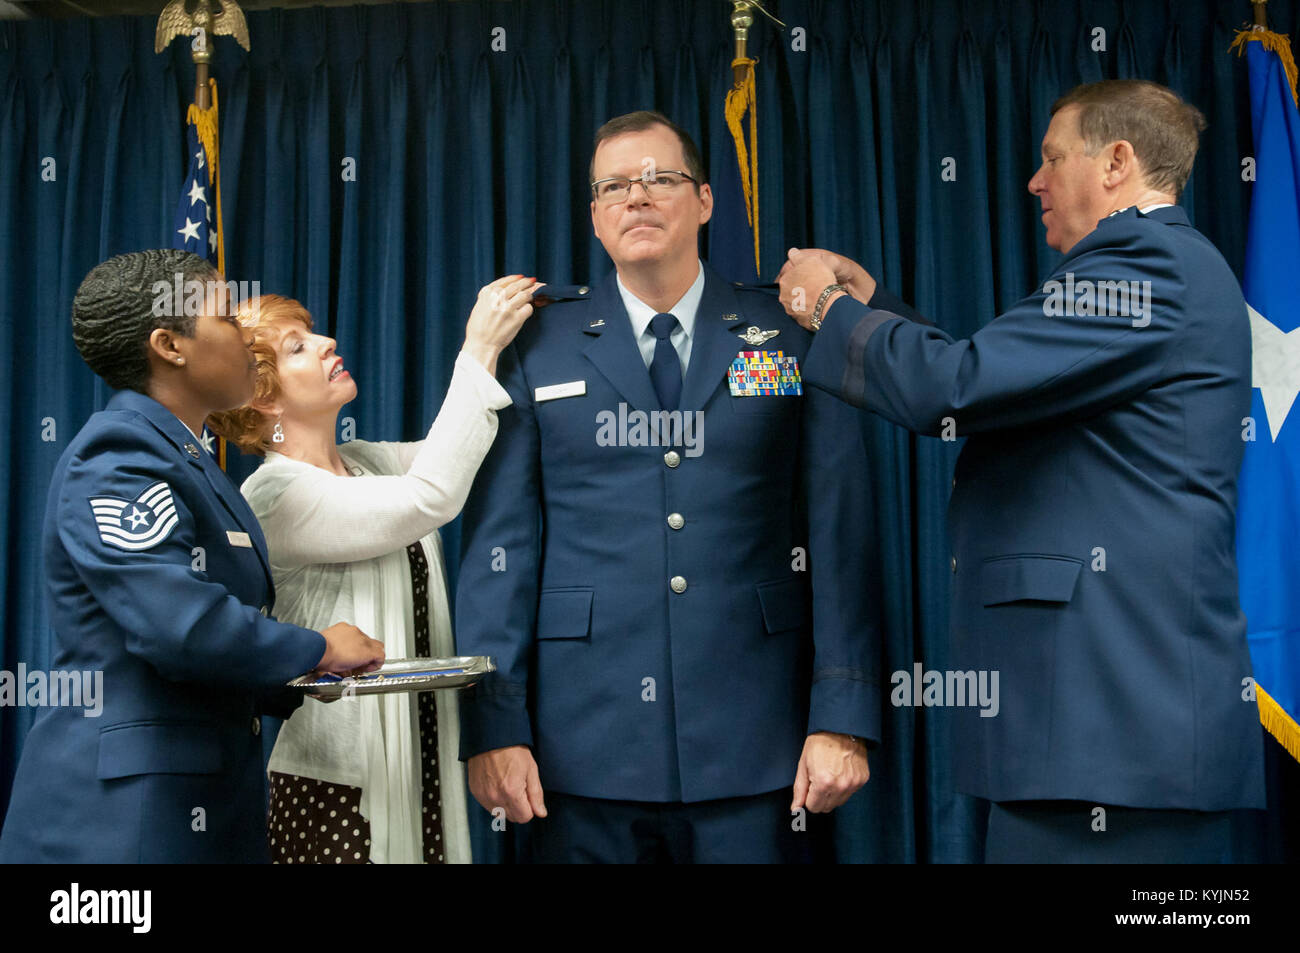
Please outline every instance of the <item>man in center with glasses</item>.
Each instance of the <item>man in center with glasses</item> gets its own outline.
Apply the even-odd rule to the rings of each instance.
[[[848,406],[802,386],[799,367],[812,337],[786,315],[773,294],[728,283],[699,261],[698,236],[714,206],[702,160],[689,136],[661,113],[636,112],[610,120],[596,134],[590,171],[592,227],[617,269],[594,287],[548,288],[553,299],[501,357],[499,378],[513,399],[464,511],[456,626],[459,653],[492,656],[498,669],[462,698],[462,745],[472,794],[494,816],[532,825],[535,859],[545,862],[804,862],[823,856],[826,827],[810,816],[842,805],[868,778],[867,746],[878,739],[881,699],[875,600],[864,542],[874,539],[869,491],[841,474],[866,472],[861,426]]]

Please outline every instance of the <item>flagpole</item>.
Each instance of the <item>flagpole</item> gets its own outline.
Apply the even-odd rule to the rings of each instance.
[[[247,25],[242,11],[234,0],[220,0],[220,11],[214,17],[211,0],[199,0],[192,14],[186,11],[186,0],[169,0],[159,17],[155,37],[155,52],[160,54],[178,37],[190,38],[191,56],[195,65],[195,87],[194,100],[187,110],[186,125],[193,125],[201,148],[198,158],[201,164],[206,157],[206,176],[211,198],[210,210],[215,205],[216,220],[215,237],[216,268],[224,275],[226,268],[224,240],[225,232],[221,201],[218,131],[218,99],[215,79],[211,77],[212,41],[216,35],[230,35],[247,51],[251,50]],[[216,457],[223,471],[227,464],[226,440],[218,436]],[[177,247],[185,247],[183,237]],[[211,260],[212,248],[205,255]]]

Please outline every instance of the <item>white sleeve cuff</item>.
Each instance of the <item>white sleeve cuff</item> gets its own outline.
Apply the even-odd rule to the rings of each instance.
[[[463,350],[458,353],[449,392],[456,387],[457,380],[463,381],[481,405],[493,410],[499,410],[512,404],[512,399],[492,374],[470,354]]]

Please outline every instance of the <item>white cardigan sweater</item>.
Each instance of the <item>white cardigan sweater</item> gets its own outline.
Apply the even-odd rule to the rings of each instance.
[[[512,403],[506,392],[479,363],[463,352],[458,356],[448,394],[425,440],[413,443],[350,442],[339,446],[340,456],[360,476],[343,477],[273,452],[241,487],[266,536],[276,591],[275,617],[318,631],[340,621],[351,622],[384,644],[389,658],[415,656],[410,571],[405,547],[420,539],[430,570],[428,598],[432,654],[454,656],[439,528],[457,516],[497,431],[496,411]],[[371,824],[371,861],[418,863],[422,857],[417,694],[400,693],[347,699],[325,705],[309,698],[283,726],[271,757],[270,770],[362,788],[361,812]],[[470,857],[464,772],[458,758],[458,722],[455,692],[436,692],[439,786],[443,807],[444,856],[449,863],[469,863]]]

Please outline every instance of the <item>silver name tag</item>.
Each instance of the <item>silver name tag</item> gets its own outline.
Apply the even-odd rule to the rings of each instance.
[[[228,542],[233,546],[248,548],[252,548],[252,543],[249,534],[244,532],[231,531],[227,531]]]
[[[535,402],[541,402],[561,398],[585,395],[586,391],[586,385],[585,380],[575,381],[539,387],[535,388],[534,395]]]

